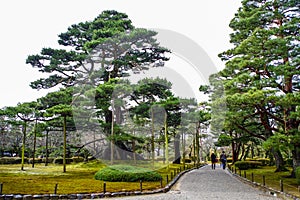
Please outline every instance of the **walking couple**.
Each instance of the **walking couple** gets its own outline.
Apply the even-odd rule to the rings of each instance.
[[[224,150],[223,152],[222,150],[222,154],[220,156],[221,165],[224,170],[226,167],[227,157]],[[216,164],[218,161],[217,156],[213,153],[212,152],[211,157],[212,169],[215,169]]]

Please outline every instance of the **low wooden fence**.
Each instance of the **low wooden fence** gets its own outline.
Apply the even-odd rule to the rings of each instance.
[[[257,185],[273,190],[274,192],[288,194],[286,195],[290,195],[293,197],[299,198],[300,196],[300,186],[291,185],[286,183],[282,179],[277,182],[271,181],[273,182],[269,181],[273,178],[270,176],[262,175],[258,175],[252,172],[250,173],[246,170],[240,170],[236,168],[232,167],[230,169],[232,173],[246,179],[256,185]]]

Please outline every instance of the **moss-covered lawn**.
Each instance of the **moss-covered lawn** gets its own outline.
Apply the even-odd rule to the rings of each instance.
[[[58,183],[57,194],[91,193],[103,192],[103,181],[95,180],[94,176],[97,171],[106,166],[100,162],[91,162],[89,163],[71,164],[67,166],[67,172],[63,173],[62,165],[57,165],[51,164],[48,166],[44,166],[44,164],[35,164],[35,168],[32,168],[31,165],[25,165],[25,171],[20,171],[20,165],[0,165],[0,183],[3,183],[3,194],[53,194],[55,186]],[[140,182],[106,182],[106,189],[108,192],[127,191],[136,191],[140,189]],[[147,190],[160,188],[160,181],[156,182],[143,182],[143,189]],[[166,175],[169,173],[165,171],[167,170],[162,168],[157,172],[161,173],[164,179],[163,184],[166,185]],[[171,165],[169,168],[173,170],[180,167],[180,165]],[[170,179],[170,173],[169,175],[169,181]]]
[[[263,182],[263,176],[265,176],[265,185],[270,188],[280,191],[280,180],[284,181],[283,182],[283,188],[284,192],[291,194],[295,196],[300,197],[300,192],[299,194],[297,182],[295,178],[289,178],[292,169],[290,167],[289,170],[291,171],[281,172],[275,172],[275,167],[271,166],[263,166],[265,167],[260,167],[256,169],[243,170],[241,174],[244,178],[244,171],[246,171],[246,175],[247,179],[252,180],[252,172],[254,177],[254,182],[256,182],[262,184]],[[239,171],[237,171],[237,174],[239,174]]]

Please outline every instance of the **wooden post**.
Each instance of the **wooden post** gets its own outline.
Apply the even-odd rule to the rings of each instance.
[[[143,189],[142,186],[142,180],[140,180],[140,191],[141,193]]]
[[[241,170],[239,170],[239,175],[241,178]]]
[[[107,193],[106,192],[106,182],[104,182],[103,185],[103,194]]]
[[[0,183],[0,195],[2,195],[3,189],[3,183]]]
[[[236,173],[236,166],[234,169],[235,175]]]
[[[283,182],[284,181],[280,180],[280,191],[283,192]]]
[[[58,183],[56,183],[55,186],[54,190],[54,194],[57,194]]]
[[[252,171],[251,176],[251,181],[254,182],[254,175]]]
[[[166,182],[168,185],[169,179],[168,174],[166,177]]]
[[[244,171],[244,178],[247,178],[246,171]]]
[[[162,189],[163,185],[163,178],[161,178],[160,181],[160,186]]]

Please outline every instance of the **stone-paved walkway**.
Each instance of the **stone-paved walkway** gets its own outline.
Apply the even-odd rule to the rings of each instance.
[[[207,200],[215,199],[230,200],[266,200],[279,199],[266,192],[258,189],[248,184],[244,183],[235,177],[226,170],[221,169],[219,166],[214,170],[212,170],[210,165],[206,166],[189,172],[182,176],[176,184],[170,191],[166,193],[150,195],[134,196],[126,197],[112,198],[110,199],[131,200]]]

